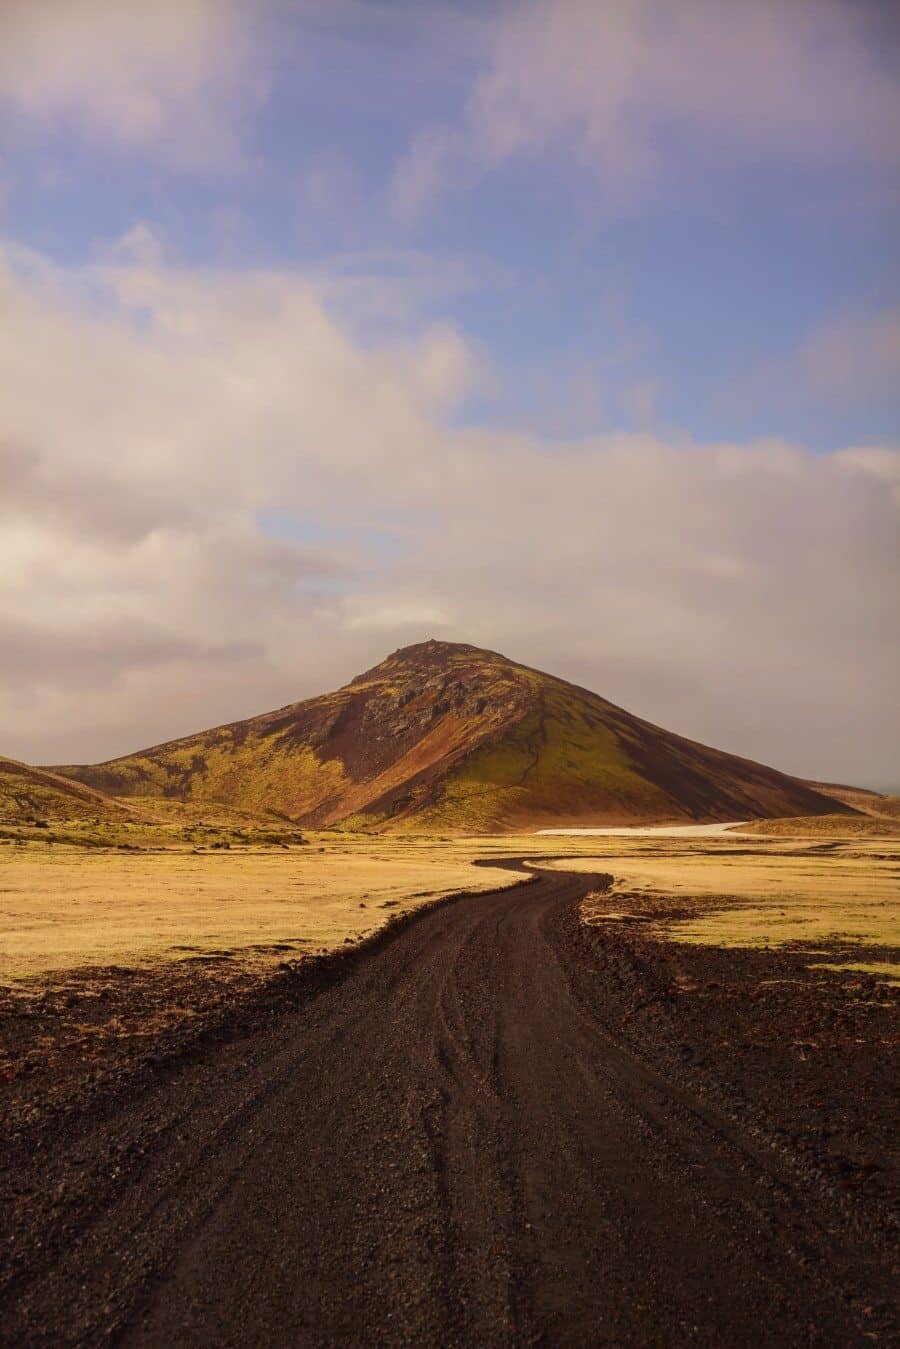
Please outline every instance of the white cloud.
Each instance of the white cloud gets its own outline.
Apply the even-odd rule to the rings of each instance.
[[[570,442],[451,426],[448,414],[480,377],[479,358],[460,333],[438,326],[401,345],[361,344],[324,308],[315,283],[299,274],[178,269],[165,264],[151,234],[145,231],[89,266],[67,272],[32,254],[11,250],[0,278],[0,302],[11,319],[0,332],[1,469],[0,600],[4,662],[0,701],[0,751],[44,762],[100,757],[319,691],[371,664],[393,646],[430,635],[472,640],[577,679],[662,724],[797,771],[886,783],[896,778],[898,653],[896,598],[900,576],[896,451],[875,445],[823,456],[779,441],[699,446],[640,433]]]
[[[449,619],[443,611],[427,603],[418,602],[412,597],[399,605],[389,595],[365,595],[350,597],[341,607],[341,620],[348,630],[380,631],[395,634],[409,629],[416,634],[415,641],[423,630],[439,631],[448,625]]]
[[[843,415],[868,411],[876,401],[892,399],[900,385],[900,309],[895,307],[869,314],[841,314],[820,323],[807,332],[802,339],[779,357],[766,357],[748,369],[736,372],[729,384],[718,394],[719,409],[743,412],[764,405],[771,416],[814,407],[821,413],[824,409]]]
[[[231,166],[241,160],[242,117],[266,94],[268,76],[248,7],[232,0],[53,0],[4,0],[0,49],[0,106],[23,126],[38,131],[74,129],[111,150],[141,153],[174,166],[208,170]]]
[[[537,0],[533,4],[509,6],[498,20],[488,60],[472,85],[459,123],[421,129],[396,170],[393,190],[396,213],[414,217],[444,192],[476,181],[509,160],[522,155],[569,153],[596,176],[603,205],[615,209],[651,193],[663,177],[680,175],[679,137],[688,137],[695,146],[766,155],[781,161],[856,166],[878,163],[895,166],[900,153],[896,132],[900,103],[896,80],[879,62],[877,33],[867,33],[868,11],[843,0],[800,0],[788,5],[772,0],[725,4],[718,0],[589,0]]]
[[[896,390],[900,384],[900,308],[874,316],[845,317],[823,324],[806,338],[795,357],[796,373],[819,395],[832,399],[863,399],[884,390]]]

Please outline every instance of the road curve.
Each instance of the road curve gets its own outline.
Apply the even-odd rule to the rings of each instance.
[[[81,1226],[4,1313],[10,1344],[120,1343],[128,1346],[449,1345],[865,1344],[846,1293],[864,1276],[855,1253],[818,1222],[766,1146],[624,1048],[604,1014],[602,975],[579,963],[574,905],[607,878],[547,871],[526,887],[455,900],[426,912],[356,964],[348,976],[264,1031],[238,1037],[191,1062],[110,1119],[99,1121],[80,1151],[112,1147],[124,1176],[114,1200]]]

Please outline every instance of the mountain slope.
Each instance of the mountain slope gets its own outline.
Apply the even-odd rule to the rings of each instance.
[[[0,756],[0,822],[16,822],[85,819],[124,819],[126,813],[121,807],[95,790],[79,782],[66,779],[48,770],[37,768]]]
[[[414,828],[474,831],[628,821],[737,819],[832,812],[849,809],[792,777],[689,741],[638,719],[593,693],[472,646],[431,641],[404,648],[336,692],[94,766],[67,767],[58,771],[113,796],[162,796],[278,813],[314,827],[345,821],[355,826],[390,824]]]

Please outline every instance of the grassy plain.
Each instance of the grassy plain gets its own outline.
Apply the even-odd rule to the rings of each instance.
[[[866,966],[887,965],[900,942],[900,837],[795,841],[768,837],[567,837],[520,835],[456,838],[437,836],[377,836],[329,831],[307,835],[228,823],[189,823],[90,825],[78,822],[49,831],[17,829],[0,838],[0,983],[32,979],[82,968],[224,958],[260,967],[369,936],[390,918],[455,891],[491,889],[516,883],[510,871],[472,866],[477,859],[522,854],[542,866],[611,872],[616,879],[612,892],[585,903],[584,916],[591,923],[643,917],[667,940],[726,946],[775,947],[798,944],[821,958],[839,947],[842,962],[848,946],[861,948]]]
[[[323,841],[292,848],[257,846],[202,851],[176,847],[131,851],[34,843],[0,846],[0,981],[89,966],[132,965],[163,958],[178,960],[225,955],[259,963],[331,948],[372,934],[390,917],[449,893],[500,887],[515,882],[511,872],[472,868],[472,850],[451,845],[444,848],[359,845],[328,837]]]

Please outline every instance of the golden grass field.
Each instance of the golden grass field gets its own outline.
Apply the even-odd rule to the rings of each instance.
[[[900,946],[900,839],[793,840],[725,835],[710,838],[501,836],[464,838],[319,833],[297,846],[272,846],[251,833],[222,850],[221,841],[199,848],[190,830],[152,836],[142,829],[126,836],[143,840],[141,852],[102,846],[106,835],[91,839],[92,847],[74,845],[78,833],[61,829],[49,843],[26,831],[0,841],[0,980],[8,983],[93,966],[125,966],[226,954],[242,962],[260,965],[324,950],[371,935],[391,917],[458,890],[485,890],[516,883],[510,871],[472,867],[473,859],[525,854],[540,865],[613,873],[614,891],[584,905],[587,921],[608,921],[652,907],[656,929],[668,939],[721,945],[856,944],[866,948],[866,967],[878,967],[871,948]],[[667,921],[667,903],[680,915]]]
[[[0,849],[0,979],[14,979],[84,966],[133,964],[161,958],[182,959],[216,952],[270,960],[275,945],[296,955],[333,948],[351,939],[369,936],[391,916],[461,889],[482,890],[510,884],[516,879],[508,872],[473,869],[466,851],[371,847],[362,850],[332,842],[298,848],[199,853],[176,849],[136,853],[34,845]]]

